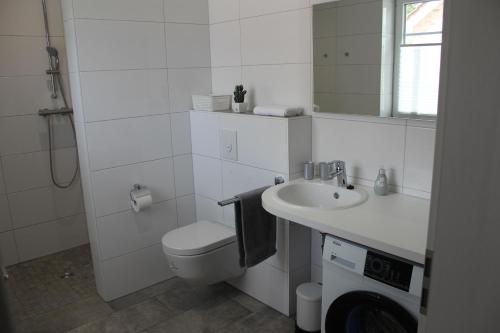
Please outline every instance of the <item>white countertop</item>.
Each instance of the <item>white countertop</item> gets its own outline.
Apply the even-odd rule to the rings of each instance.
[[[397,193],[391,193],[386,196],[376,196],[372,188],[356,185],[356,188],[366,191],[368,198],[364,203],[351,208],[332,210],[325,210],[295,206],[276,199],[274,194],[282,185],[271,187],[262,194],[263,207],[272,214],[285,219],[347,240],[362,245],[394,255],[424,265],[427,238],[430,200],[419,198]],[[288,183],[308,182],[302,178]],[[321,182],[319,179],[311,182]]]

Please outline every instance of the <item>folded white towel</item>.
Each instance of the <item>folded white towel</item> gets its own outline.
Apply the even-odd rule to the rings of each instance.
[[[281,117],[289,117],[302,115],[304,108],[279,105],[270,105],[268,106],[258,106],[254,108],[253,113],[259,115],[263,115]]]

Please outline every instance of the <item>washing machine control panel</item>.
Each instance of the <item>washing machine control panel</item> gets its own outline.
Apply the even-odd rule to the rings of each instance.
[[[369,251],[367,253],[364,271],[364,275],[371,278],[405,291],[409,291],[412,279],[413,265],[381,254]]]

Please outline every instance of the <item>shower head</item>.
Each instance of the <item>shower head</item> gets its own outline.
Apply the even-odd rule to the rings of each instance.
[[[58,52],[56,48],[55,47],[47,46],[46,49],[47,53],[48,51],[49,56],[57,58],[58,56]]]

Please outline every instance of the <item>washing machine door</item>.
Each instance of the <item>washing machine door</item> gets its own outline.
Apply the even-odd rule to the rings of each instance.
[[[364,291],[355,291],[343,295],[336,299],[329,307],[325,320],[325,333],[416,333],[418,324],[416,319],[405,309],[400,305],[392,300],[382,295],[376,293]]]

